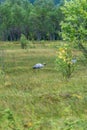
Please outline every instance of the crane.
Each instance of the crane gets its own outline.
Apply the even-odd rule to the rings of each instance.
[[[43,68],[46,64],[47,63],[40,64],[42,63],[38,63],[36,64],[31,68],[35,69],[39,69]]]

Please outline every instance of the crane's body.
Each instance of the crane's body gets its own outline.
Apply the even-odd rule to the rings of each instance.
[[[45,67],[43,66],[47,64],[45,64],[38,63],[34,65],[33,68],[34,69],[39,69]]]

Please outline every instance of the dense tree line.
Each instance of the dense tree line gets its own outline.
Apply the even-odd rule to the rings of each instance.
[[[59,5],[55,4],[54,0],[35,0],[33,4],[28,0],[6,0],[3,2],[1,2],[0,7],[0,39],[3,40],[19,40],[21,35],[21,34],[25,34],[26,38],[32,40],[30,39],[41,40],[54,40],[59,39],[61,38],[59,34],[60,30],[61,30],[60,26],[60,22],[63,18],[62,11],[61,13],[60,6],[62,5]]]
[[[59,4],[64,0],[53,0],[55,4]],[[36,1],[34,0],[28,0],[32,3],[34,3]]]
[[[64,0],[53,0],[55,4],[59,4]],[[27,0],[30,1],[32,3],[36,2],[34,1],[36,0]],[[5,0],[0,0],[0,2],[3,2],[7,0]]]

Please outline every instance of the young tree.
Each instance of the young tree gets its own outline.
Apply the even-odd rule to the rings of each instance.
[[[87,0],[72,0],[68,2],[66,0],[64,6],[61,8],[64,15],[64,21],[61,22],[62,36],[64,40],[68,40],[73,42],[75,45],[75,42],[82,51],[85,57],[87,58],[87,50],[85,46],[85,44],[87,44],[87,43],[84,44],[83,44],[86,40],[87,42]]]
[[[26,49],[27,47],[27,40],[25,35],[23,34],[21,34],[20,41],[21,47],[22,49]]]
[[[56,69],[62,73],[63,77],[67,79],[68,78],[70,78],[75,69],[77,60],[75,59],[73,53],[72,54],[72,49],[70,45],[66,43],[66,44],[61,45],[58,50],[56,60]]]

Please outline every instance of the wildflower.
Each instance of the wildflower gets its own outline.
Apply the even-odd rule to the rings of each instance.
[[[65,53],[65,50],[64,49],[60,52]]]
[[[57,54],[62,55],[62,53],[60,52]]]
[[[32,126],[32,122],[28,122],[28,126],[31,127]]]
[[[24,124],[24,127],[28,127],[26,128],[32,127],[32,122],[28,122]]]
[[[64,56],[63,55],[59,55],[58,58],[63,59],[64,59]]]
[[[59,51],[62,51],[63,50],[62,46],[60,49],[59,47]]]
[[[75,67],[74,64],[76,61],[76,59],[72,59],[73,55],[72,56],[72,51],[69,45],[68,44],[64,44],[63,46],[59,48],[57,55],[58,55],[57,58],[56,62],[57,61],[58,68],[57,66],[58,70],[62,71],[60,70],[62,70],[63,77],[64,76],[69,78],[71,75],[73,71],[71,70],[74,70]]]
[[[66,62],[69,64],[74,64],[70,61]]]
[[[64,57],[63,61],[65,62],[66,60]]]

